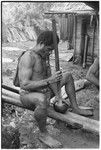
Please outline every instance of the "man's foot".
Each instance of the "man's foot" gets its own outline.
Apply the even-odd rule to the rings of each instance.
[[[51,148],[62,148],[62,144],[58,141],[52,137],[47,133],[41,133],[40,138],[39,136],[39,140]]]
[[[73,113],[74,112],[80,115],[87,116],[93,116],[93,109],[91,108],[87,109],[87,106],[86,109],[82,109],[78,108],[77,109],[73,109]]]

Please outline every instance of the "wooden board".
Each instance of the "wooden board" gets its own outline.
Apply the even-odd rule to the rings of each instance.
[[[88,131],[98,134],[99,134],[99,121],[85,117],[68,111],[67,110],[66,114],[62,114],[55,111],[54,110],[51,106],[48,110],[48,116],[51,118],[58,120],[60,120],[67,123],[67,124],[77,128],[81,128]],[[19,94],[17,94],[13,92],[3,89],[2,90],[2,102],[10,103],[11,104],[21,107],[25,108],[23,105],[20,100],[20,98]],[[27,109],[28,109],[30,108],[26,108]]]

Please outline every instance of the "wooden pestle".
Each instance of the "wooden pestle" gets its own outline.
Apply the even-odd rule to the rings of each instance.
[[[59,71],[60,70],[59,57],[58,47],[57,40],[56,27],[56,22],[54,17],[52,18],[52,22],[53,36],[54,47],[55,57],[55,65],[56,71]],[[58,81],[57,84],[57,95],[56,95],[58,99],[58,102],[61,103],[62,103],[61,98],[61,88],[60,81]]]

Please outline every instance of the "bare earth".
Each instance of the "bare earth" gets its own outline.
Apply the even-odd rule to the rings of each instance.
[[[64,123],[60,122],[56,122],[55,120],[48,118],[47,121],[47,126],[48,130],[52,136],[61,142],[63,146],[63,148],[99,148],[99,137],[96,135],[79,130],[81,129],[76,130],[69,127]],[[3,116],[3,122],[1,123],[8,124],[12,122],[19,128],[20,136],[20,148],[48,148],[47,146],[42,143],[38,140],[39,132],[37,125],[33,117],[33,112],[16,107],[14,107],[16,111],[16,113],[11,116],[7,119],[7,117]],[[96,97],[98,93],[98,91],[94,85],[90,85],[90,86],[76,93],[78,105],[85,106],[93,106],[94,110],[94,114],[93,119],[99,120],[99,101],[97,101]],[[12,82],[17,63],[17,59],[21,52],[22,51],[8,51],[3,49],[2,52],[2,57],[5,58],[9,58],[13,59],[13,63],[2,63],[2,69],[3,83],[7,84],[8,85],[12,85]],[[82,79],[85,78],[89,66],[85,69],[82,68],[82,66],[72,64],[74,63],[65,61],[61,61],[60,64],[63,70],[66,70],[72,73],[74,80]],[[2,46],[9,47],[17,47],[25,49],[32,48],[35,43],[36,42],[29,41],[27,42],[17,43],[5,44]],[[52,58],[51,62],[52,68],[54,65],[54,61]],[[63,43],[62,46],[64,46]]]

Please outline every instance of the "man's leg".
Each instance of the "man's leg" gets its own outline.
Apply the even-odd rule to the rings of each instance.
[[[65,89],[71,103],[71,105],[73,109],[73,111],[81,115],[86,115],[84,116],[93,115],[93,112],[91,110],[87,109],[86,110],[84,109],[80,109],[78,106],[76,99],[76,94],[75,89],[74,80],[71,74],[72,73],[66,73],[63,75],[63,79],[61,84],[62,86],[65,85]]]
[[[71,103],[72,108],[74,112],[79,114],[82,115],[86,116],[91,115],[93,115],[92,110],[87,109],[85,110],[86,109],[81,109],[79,108],[76,100],[76,96],[75,89],[74,80],[71,74],[69,73],[65,73],[64,72],[63,77],[61,81],[61,87],[64,86],[65,86],[65,89],[66,93],[68,96]],[[53,83],[51,86],[54,92],[55,94],[56,92],[56,84],[53,85]]]
[[[41,141],[47,145],[52,148],[58,148],[62,146],[60,142],[51,137],[47,131],[46,127],[47,111],[48,103],[47,105],[47,100],[45,95],[41,93],[31,93],[27,94],[22,94],[21,96],[21,100],[24,105],[31,108],[31,110],[33,106],[34,110],[33,108],[34,112],[34,116],[38,124],[38,126],[40,130],[41,134],[39,138]],[[36,105],[36,109],[35,107]]]
[[[47,112],[47,101],[45,95],[41,93],[33,92],[31,93],[27,93],[29,94],[24,93],[20,94],[21,96],[21,100],[24,105],[28,108],[28,107],[32,109],[33,111],[34,109],[34,116],[38,124],[39,128],[41,132],[45,132],[46,128],[46,124]]]

